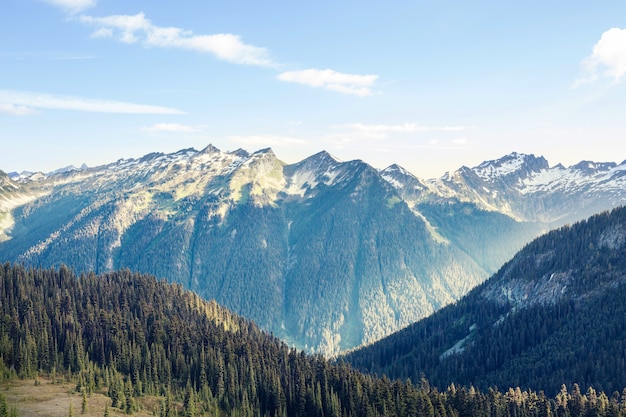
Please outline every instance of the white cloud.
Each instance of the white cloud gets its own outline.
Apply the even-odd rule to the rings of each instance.
[[[24,106],[20,106],[8,103],[4,103],[0,102],[0,113],[11,114],[9,115],[20,116],[35,114],[36,111],[28,107]]]
[[[192,31],[174,27],[160,27],[153,24],[143,13],[133,15],[116,15],[104,17],[81,16],[80,20],[84,23],[95,26],[96,30],[92,33],[93,37],[112,38],[124,43],[139,43],[147,47],[177,48],[212,54],[217,58],[231,63],[271,67],[277,66],[270,57],[267,49],[243,43],[238,35],[228,34],[194,35]]]
[[[151,126],[143,127],[142,130],[149,132],[165,132],[188,133],[192,133],[199,132],[203,130],[203,126],[192,126],[184,125],[176,123],[158,123]]]
[[[272,146],[299,145],[305,145],[311,143],[308,141],[303,139],[290,137],[271,135],[249,135],[247,136],[232,136],[228,139],[241,144],[251,146],[265,146],[263,147]]]
[[[313,87],[319,87],[347,94],[351,94],[359,96],[373,95],[372,88],[378,77],[377,75],[361,75],[341,73],[328,69],[323,70],[315,69],[307,69],[298,71],[289,71],[279,74],[277,78],[282,81],[303,84]]]
[[[95,28],[91,34],[92,38],[110,38],[126,44],[138,44],[148,47],[183,49],[203,53],[209,53],[221,60],[236,64],[278,68],[280,64],[273,61],[267,48],[247,44],[242,41],[240,36],[226,33],[205,35],[196,35],[190,30],[174,27],[163,27],[154,25],[142,12],[134,15],[114,15],[102,17],[97,17],[84,15],[80,16],[80,21]],[[319,87],[338,92],[360,96],[373,95],[372,89],[379,75],[363,75],[342,73],[329,69],[322,70],[313,68],[299,71],[288,71],[280,73],[277,78],[282,81],[303,84],[314,87]]]
[[[626,72],[626,29],[613,28],[604,32],[598,42],[594,45],[592,54],[583,60],[581,64],[583,76],[574,82],[573,87],[575,88],[583,84],[597,80],[599,70],[604,70],[602,75],[612,78],[615,83],[619,83]]]
[[[111,113],[140,114],[185,114],[180,110],[161,106],[147,105],[116,101],[88,99],[84,98],[67,96],[61,96],[29,92],[25,92],[6,90],[0,90],[0,103],[13,108],[22,108],[20,107],[40,109],[70,110],[90,112]]]
[[[76,13],[96,5],[96,0],[45,0],[46,2],[55,6],[61,8],[66,11],[72,13]]]

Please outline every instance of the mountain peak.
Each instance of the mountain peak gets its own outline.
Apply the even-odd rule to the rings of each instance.
[[[397,164],[393,164],[388,167],[380,171],[380,175],[397,190],[402,190],[403,198],[409,198],[408,192],[420,192],[426,190],[427,188],[418,178],[401,166]]]
[[[210,144],[207,146],[198,153],[203,154],[208,154],[208,155],[217,153],[221,153],[221,151],[216,147],[211,144]]]
[[[0,171],[0,187],[8,186],[15,187],[15,185],[13,181],[8,174],[1,170]]]
[[[381,170],[381,173],[395,173],[395,172],[399,173],[403,175],[413,175],[401,166],[397,164],[393,164]]]
[[[73,171],[80,171],[84,169],[85,168],[78,168],[73,165],[68,165],[70,166],[63,167],[47,173],[47,176],[58,174],[64,174],[69,173]]]
[[[242,158],[249,158],[250,156],[249,152],[241,148],[239,148],[235,150],[227,153]]]
[[[251,158],[256,157],[268,156],[271,157],[276,158],[276,156],[272,149],[273,148],[268,147],[268,148],[261,149],[254,152],[250,155]]]
[[[324,150],[323,150],[306,159],[309,159],[323,161],[329,161],[333,163],[337,163],[341,161],[328,152]]]
[[[290,171],[294,170],[298,171],[307,170],[315,171],[319,170],[324,171],[341,163],[341,162],[326,151],[321,151],[291,166],[294,167]]]
[[[613,168],[617,166],[615,163],[598,163],[591,161],[584,160],[571,167],[575,170],[584,172],[586,174],[593,174],[600,171],[605,171]]]
[[[149,153],[143,156],[138,160],[141,162],[145,162],[156,159],[165,155],[161,152],[151,152],[153,153]]]
[[[526,154],[514,152],[499,159],[486,161],[471,169],[478,176],[487,181],[492,181],[514,175],[518,177],[528,177],[531,173],[550,168],[547,160],[541,156],[537,157],[533,154]]]

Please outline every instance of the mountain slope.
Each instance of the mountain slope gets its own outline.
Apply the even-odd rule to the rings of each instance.
[[[0,245],[2,258],[31,265],[58,266],[65,263],[78,271],[102,272],[122,268],[154,274],[185,286],[236,311],[295,345],[331,354],[377,339],[411,323],[460,297],[489,274],[476,260],[442,238],[398,196],[397,192],[375,169],[360,161],[340,162],[323,152],[287,167],[268,148],[251,154],[244,151],[222,152],[211,146],[201,151],[187,149],[171,154],[149,154],[137,160],[121,160],[103,167],[76,169],[19,181],[17,185],[46,191],[39,198],[11,210],[15,223],[5,232],[11,238]]]
[[[545,198],[520,191],[520,182],[532,179],[538,188],[545,170],[552,170],[542,158],[514,154],[472,169],[462,169],[473,182],[423,181],[396,165],[379,172],[362,161],[340,162],[324,151],[295,164],[286,165],[268,148],[251,153],[241,150],[225,153],[210,145],[203,150],[185,149],[171,154],[153,153],[138,159],[123,159],[105,166],[62,169],[48,174],[25,174],[3,179],[0,195],[0,259],[38,266],[70,265],[75,271],[103,272],[123,268],[149,273],[179,283],[208,299],[214,299],[298,347],[331,354],[374,341],[424,317],[456,299],[489,276],[527,242],[551,225],[578,214],[562,210],[563,200],[576,207],[608,208],[617,201],[626,202],[626,187],[620,188],[619,166],[598,164],[596,170],[586,167],[587,193],[545,185],[543,193],[554,189],[554,195]],[[534,204],[542,211],[527,222],[521,212]],[[494,199],[479,198],[481,191],[488,180]],[[612,190],[612,199],[604,199],[604,190]]]
[[[497,273],[458,302],[441,310],[432,316],[376,343],[346,356],[346,360],[360,368],[395,378],[419,378],[423,372],[436,386],[445,387],[450,383],[473,384],[478,387],[497,386],[518,386],[544,390],[551,395],[555,394],[563,383],[570,385],[577,382],[582,388],[590,385],[608,392],[621,389],[626,383],[626,367],[622,359],[626,343],[626,307],[623,301],[626,296],[626,207],[594,216],[585,221],[550,232],[529,244]]]
[[[432,388],[424,377],[414,383],[367,376],[345,365],[332,363],[319,355],[309,356],[287,346],[252,323],[175,285],[144,275],[124,271],[76,276],[68,269],[35,269],[6,263],[0,266],[0,381],[4,390],[0,395],[0,411],[7,415],[16,409],[26,413],[34,411],[32,405],[39,397],[38,412],[49,403],[42,415],[68,415],[69,399],[85,415],[235,416],[250,415],[279,417],[406,416],[442,417],[461,416],[523,417],[559,415],[609,417],[624,417],[626,410],[618,395],[607,395],[592,388],[583,394],[578,386],[562,390],[553,400],[541,392],[511,387],[502,393],[495,387],[484,393],[472,387],[450,386],[444,393]],[[49,400],[62,391],[65,399]],[[28,379],[16,383],[16,377]]]
[[[55,270],[28,269],[4,263],[0,271],[0,383],[15,376],[31,378],[45,375],[52,380],[75,381],[73,387],[87,399],[94,391],[110,396],[111,414],[136,414],[138,397],[161,396],[161,402],[151,406],[152,415],[203,415],[333,416],[380,415],[391,409],[396,416],[412,415],[408,410],[420,408],[425,401],[453,410],[454,404],[445,404],[445,396],[421,388],[366,376],[347,367],[334,365],[320,356],[309,356],[288,347],[277,339],[261,331],[252,323],[211,302],[204,301],[194,294],[148,276],[119,270],[99,276],[92,274],[77,277],[66,268]],[[0,411],[7,405],[0,394]]]

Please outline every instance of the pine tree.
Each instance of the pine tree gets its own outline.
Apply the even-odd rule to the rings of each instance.
[[[133,395],[133,387],[132,382],[129,378],[126,383],[125,390],[125,398],[124,411],[128,414],[132,414],[135,410],[136,412],[136,407]]]
[[[196,402],[194,390],[192,388],[190,383],[188,382],[185,395],[184,402],[184,417],[196,417]]]
[[[87,411],[87,398],[85,390],[83,388],[82,395],[81,414],[85,414]]]

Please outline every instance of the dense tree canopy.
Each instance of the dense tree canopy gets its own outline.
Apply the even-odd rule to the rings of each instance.
[[[621,391],[626,384],[626,303],[626,207],[594,216],[585,221],[550,232],[529,244],[487,281],[458,302],[411,326],[373,345],[348,355],[345,360],[360,369],[395,378],[416,378],[425,373],[433,385],[442,389],[453,383],[475,386],[479,388],[519,386],[526,389],[544,390],[548,395],[556,395],[564,383],[571,387],[575,383],[607,392]]]
[[[320,356],[310,356],[290,348],[276,338],[261,331],[252,323],[175,285],[167,284],[152,277],[120,271],[98,276],[91,274],[77,277],[67,268],[40,270],[5,264],[0,269],[0,373],[2,378],[34,376],[40,373],[75,378],[81,391],[88,393],[106,387],[115,407],[132,414],[137,408],[136,398],[148,394],[161,396],[160,415],[171,415],[174,403],[182,405],[181,413],[189,415],[312,416],[406,416],[447,417],[468,416],[513,417],[538,416],[626,416],[626,392],[608,396],[591,388],[585,391],[577,386],[565,388],[552,400],[542,393],[514,388],[502,392],[492,389],[481,392],[472,387],[450,386],[443,390],[433,388],[425,378],[403,382],[364,375],[346,365],[334,364]]]

